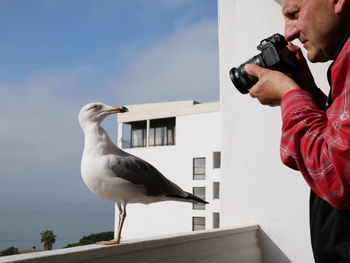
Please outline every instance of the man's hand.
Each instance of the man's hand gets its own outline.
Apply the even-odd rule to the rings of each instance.
[[[259,79],[257,83],[248,91],[253,98],[257,98],[262,105],[276,106],[280,105],[282,97],[289,91],[295,89],[300,89],[297,83],[286,75],[280,72],[267,69],[258,66],[254,64],[249,64],[245,66],[246,72],[250,75],[257,77]]]
[[[262,68],[256,65],[246,65],[245,69],[248,74],[258,77],[259,81],[251,88],[249,92],[251,96],[258,99],[264,105],[276,106],[280,104],[282,98],[289,90],[302,88],[312,94],[319,105],[320,109],[324,109],[326,104],[327,97],[316,85],[307,63],[299,47],[291,43],[288,44],[288,49],[295,54],[298,61],[298,66],[295,73],[286,75],[280,72],[270,70]]]
[[[315,99],[318,103],[320,109],[325,109],[327,98],[327,97],[317,86],[312,75],[305,58],[302,53],[300,48],[292,43],[288,43],[288,49],[295,54],[296,57],[298,61],[298,66],[296,72],[293,73],[292,77],[295,82],[303,89],[307,91],[312,94]]]

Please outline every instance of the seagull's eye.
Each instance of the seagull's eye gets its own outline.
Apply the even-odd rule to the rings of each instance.
[[[92,106],[87,110],[92,110],[93,109],[95,111],[99,110],[100,108],[101,110],[101,105],[96,104]]]

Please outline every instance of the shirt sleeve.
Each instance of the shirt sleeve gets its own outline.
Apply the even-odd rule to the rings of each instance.
[[[350,60],[350,45],[346,45],[345,52],[341,52],[332,68],[332,78],[333,102],[326,112],[321,110],[311,94],[303,90],[293,90],[287,93],[282,99],[281,106],[283,123],[282,130],[281,146],[280,150],[282,162],[292,168],[300,171],[311,188],[316,194],[338,209],[350,209]]]

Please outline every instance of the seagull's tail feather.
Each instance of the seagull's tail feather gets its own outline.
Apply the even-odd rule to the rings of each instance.
[[[170,197],[175,199],[175,200],[187,202],[197,203],[208,204],[208,202],[190,193],[186,192],[185,191],[185,196],[179,195],[167,195],[167,197]]]

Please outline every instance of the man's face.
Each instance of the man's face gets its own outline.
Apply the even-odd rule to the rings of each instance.
[[[312,62],[323,62],[332,59],[334,52],[334,44],[332,38],[334,32],[335,17],[331,1],[327,0],[284,0],[282,6],[282,11],[285,21],[285,36],[287,41],[291,41],[297,38],[300,40],[307,52],[308,59]]]

